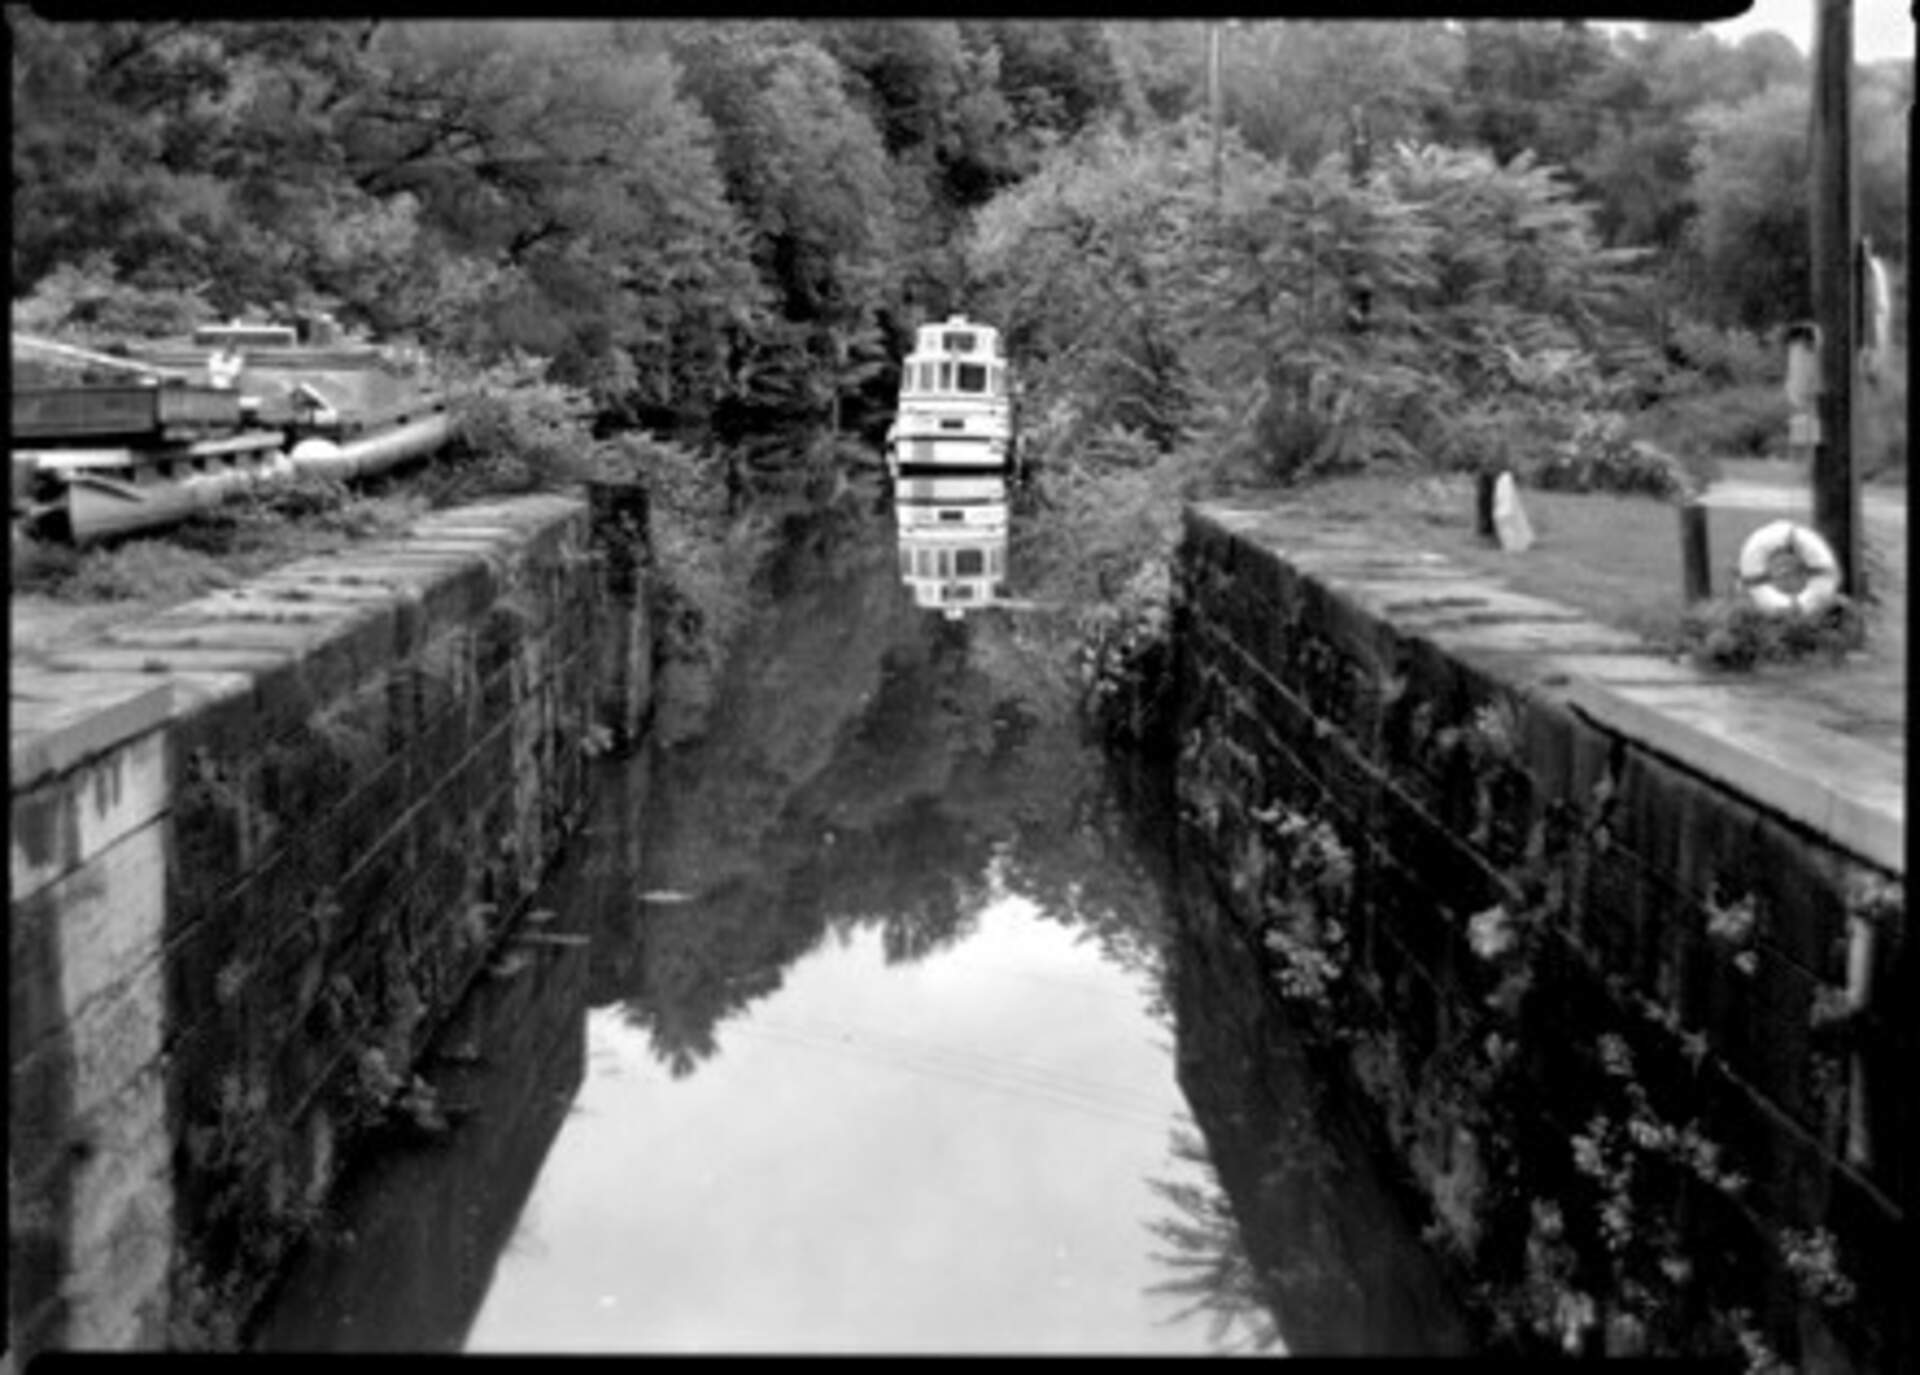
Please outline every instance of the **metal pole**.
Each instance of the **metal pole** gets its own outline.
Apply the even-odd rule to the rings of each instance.
[[[1853,23],[1852,0],[1817,0],[1814,46],[1814,85],[1810,200],[1813,311],[1820,332],[1818,417],[1819,433],[1812,460],[1813,524],[1836,553],[1846,594],[1857,599],[1867,595],[1861,551],[1861,501],[1854,460],[1854,382],[1857,366],[1857,276],[1855,264],[1857,211],[1852,146],[1852,89]]]

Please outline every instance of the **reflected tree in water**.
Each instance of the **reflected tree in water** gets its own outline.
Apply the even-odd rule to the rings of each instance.
[[[1220,1184],[1203,1139],[1192,1129],[1175,1129],[1170,1138],[1170,1151],[1174,1158],[1195,1165],[1203,1172],[1201,1180],[1150,1179],[1148,1186],[1174,1209],[1173,1214],[1148,1222],[1148,1229],[1171,1249],[1156,1251],[1152,1258],[1175,1271],[1175,1276],[1150,1287],[1148,1292],[1186,1299],[1187,1305],[1168,1321],[1178,1323],[1204,1314],[1210,1322],[1209,1343],[1221,1348],[1237,1326],[1245,1333],[1230,1349],[1268,1351],[1282,1344],[1282,1336],[1269,1305],[1270,1283],[1262,1278],[1243,1241],[1231,1201]]]
[[[818,945],[824,930],[818,925],[789,919],[769,906],[758,886],[740,884],[696,902],[649,907],[646,912],[646,955],[639,968],[640,986],[621,999],[624,1019],[647,1032],[652,1050],[677,1079],[687,1076],[719,1050],[716,1029],[722,1021],[780,988],[784,969]]]
[[[618,984],[597,989],[649,1035],[655,1051],[677,1076],[688,1074],[720,1048],[719,1023],[781,986],[782,971],[828,936],[877,927],[888,964],[920,961],[969,937],[983,908],[1006,894],[1033,900],[1047,918],[1083,930],[1117,965],[1141,972],[1157,991],[1160,898],[1099,754],[1086,745],[1053,673],[1031,661],[1053,647],[994,618],[957,625],[919,613],[905,596],[886,540],[840,527],[784,556],[777,571],[783,599],[760,615],[738,648],[714,706],[712,735],[700,747],[665,755],[647,813],[643,891],[669,892],[685,901],[633,904],[605,930],[603,968],[621,970]]]

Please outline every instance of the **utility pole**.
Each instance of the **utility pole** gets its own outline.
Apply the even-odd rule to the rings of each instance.
[[[1221,21],[1213,21],[1208,24],[1208,89],[1212,144],[1211,172],[1213,198],[1216,204],[1220,201],[1222,183],[1221,142],[1222,109],[1221,72]]]
[[[1857,198],[1853,173],[1852,102],[1853,21],[1852,0],[1816,0],[1810,203],[1813,311],[1819,332],[1817,413],[1820,428],[1811,461],[1814,526],[1835,552],[1845,594],[1858,600],[1867,594],[1861,546],[1862,520],[1860,492],[1854,460],[1855,379],[1858,366],[1857,309]]]
[[[1349,129],[1348,158],[1350,179],[1356,187],[1364,185],[1372,166],[1372,138],[1367,112],[1363,105],[1357,103],[1349,110]],[[1369,326],[1372,301],[1372,289],[1364,282],[1349,282],[1348,328],[1355,333],[1364,333]]]

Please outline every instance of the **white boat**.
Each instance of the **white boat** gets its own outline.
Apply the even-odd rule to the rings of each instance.
[[[1011,404],[1007,363],[999,330],[955,314],[942,323],[919,326],[915,347],[903,363],[900,399],[887,442],[888,473],[897,482],[910,477],[968,474],[1004,476],[1008,472],[1011,447]]]
[[[900,574],[918,607],[940,611],[950,619],[1006,602],[1009,519],[1007,483],[1004,476],[964,475],[910,476],[899,478],[894,499]]]

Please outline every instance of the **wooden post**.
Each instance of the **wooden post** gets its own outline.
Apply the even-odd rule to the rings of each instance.
[[[1854,263],[1857,215],[1852,146],[1852,81],[1853,27],[1852,0],[1817,0],[1816,14],[1810,203],[1813,310],[1820,331],[1818,416],[1820,432],[1813,456],[1812,487],[1814,525],[1836,554],[1846,595],[1859,599],[1867,594],[1861,550],[1861,502],[1854,460],[1854,382],[1857,366],[1857,277]]]
[[[1711,568],[1709,550],[1707,508],[1697,500],[1688,499],[1678,506],[1680,527],[1684,601],[1689,605],[1711,597]]]

